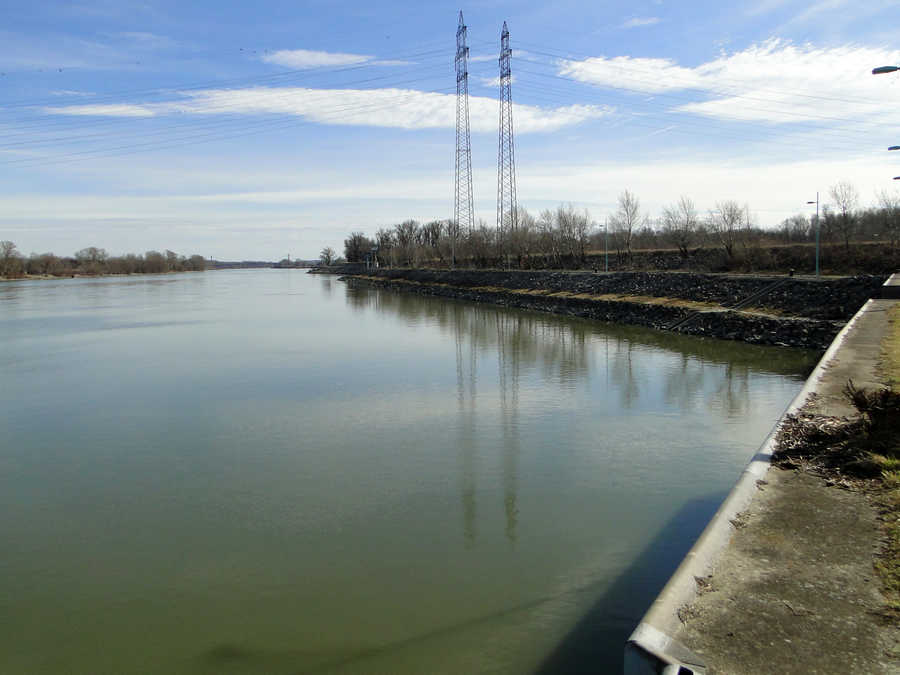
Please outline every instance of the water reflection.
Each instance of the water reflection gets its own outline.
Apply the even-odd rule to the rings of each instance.
[[[488,518],[492,509],[479,513],[478,476],[484,481],[493,458],[497,460],[502,488],[505,539],[515,549],[519,524],[518,489],[522,423],[519,416],[547,412],[530,401],[523,414],[522,391],[524,380],[551,382],[557,386],[560,412],[568,415],[564,402],[585,388],[589,396],[572,405],[594,405],[605,400],[612,410],[600,412],[622,417],[635,408],[642,412],[711,414],[740,420],[751,412],[754,376],[760,391],[767,385],[757,379],[773,372],[796,378],[815,363],[816,354],[799,350],[777,349],[663,333],[643,328],[602,323],[493,306],[372,289],[346,287],[347,304],[356,312],[375,312],[385,317],[396,316],[409,327],[438,327],[442,333],[452,335],[455,346],[458,466],[463,538],[466,548],[474,547],[478,538],[478,518]],[[498,415],[496,452],[479,457],[479,415]],[[616,398],[608,399],[598,392],[590,393],[590,387],[603,387]],[[496,359],[496,388],[491,372]]]
[[[779,374],[802,380],[815,363],[818,354],[810,351],[759,346],[721,340],[705,339],[631,326],[604,323],[486,305],[371,289],[346,287],[347,304],[356,311],[372,311],[396,315],[409,327],[431,325],[454,335],[457,341],[466,341],[470,353],[495,353],[499,363],[501,407],[504,423],[513,429],[517,406],[520,372],[537,368],[544,379],[557,382],[564,391],[590,381],[600,369],[618,389],[621,408],[628,409],[660,399],[666,404],[681,410],[695,407],[699,400],[733,418],[745,414],[751,405],[752,374]],[[474,373],[468,373],[473,383],[467,394],[474,399]],[[476,356],[467,359],[475,368]],[[655,384],[662,378],[662,390]]]
[[[459,416],[457,445],[460,459],[460,491],[462,507],[464,540],[467,548],[473,547],[477,536],[476,471],[476,450],[475,446],[477,394],[477,349],[474,340],[469,340],[466,346],[466,335],[462,332],[463,321],[454,322],[454,331],[456,355],[457,397]],[[452,309],[458,314],[463,313],[463,306],[456,306]]]
[[[497,349],[499,411],[502,452],[503,507],[505,518],[505,536],[512,546],[516,543],[516,529],[519,513],[517,503],[517,477],[520,448],[519,401],[520,375],[520,339],[523,333],[518,326],[523,317],[509,314],[481,312],[473,314],[467,306],[454,302],[450,306],[457,319],[453,322],[455,343],[457,399],[460,419],[457,445],[460,459],[460,494],[462,507],[464,540],[467,547],[472,547],[477,539],[476,467],[476,431],[479,336],[493,332]]]
[[[516,491],[517,485],[517,468],[520,449],[519,427],[520,339],[523,333],[519,328],[522,316],[500,313],[496,313],[500,409],[503,450],[502,463],[505,517],[506,521],[505,534],[510,543],[516,545],[516,527],[518,515]]]

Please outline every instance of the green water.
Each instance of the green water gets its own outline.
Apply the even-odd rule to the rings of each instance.
[[[242,270],[164,276],[3,283],[0,293],[0,673],[328,673],[597,672],[597,662],[620,663],[622,642],[794,394],[815,360],[809,353],[682,337],[638,329],[345,286],[334,279],[290,270]]]

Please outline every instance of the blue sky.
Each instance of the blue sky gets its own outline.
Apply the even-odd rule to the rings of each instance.
[[[807,208],[804,203],[840,180],[856,185],[863,205],[874,204],[878,190],[895,190],[900,161],[885,149],[900,142],[900,74],[871,76],[873,66],[900,63],[896,0],[799,2],[795,0],[748,2],[482,2],[468,6],[438,2],[198,2],[107,0],[19,3],[3,0],[0,65],[0,239],[13,240],[22,251],[67,254],[93,244],[116,254],[166,248],[223,259],[315,258],[326,244],[340,250],[343,238],[353,229],[369,233],[407,218],[442,219],[452,215],[455,79],[453,69],[457,12],[462,9],[468,26],[475,209],[488,224],[496,217],[497,55],[502,21],[510,26],[519,204],[534,212],[566,202],[587,210],[598,223],[614,210],[616,198],[626,187],[636,193],[649,216],[687,194],[703,213],[725,198],[748,203],[757,223],[767,227]]]

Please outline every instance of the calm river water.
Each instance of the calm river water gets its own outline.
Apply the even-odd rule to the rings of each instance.
[[[240,270],[164,276],[2,283],[0,291],[0,673],[320,673],[615,672],[625,639],[809,372],[815,360],[808,352],[747,346],[479,305],[347,287],[335,279],[286,270]]]

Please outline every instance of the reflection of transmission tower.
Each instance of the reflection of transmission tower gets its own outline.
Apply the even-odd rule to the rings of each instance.
[[[455,60],[457,86],[456,107],[456,140],[454,221],[451,225],[454,229],[451,233],[451,238],[454,244],[461,227],[468,233],[472,232],[474,219],[469,122],[468,87],[468,73],[467,69],[468,49],[466,42],[467,29],[460,10],[457,34],[457,48]]]
[[[501,48],[499,60],[500,72],[499,80],[500,94],[497,212],[497,230],[503,246],[506,247],[505,236],[517,229],[517,213],[515,167],[512,111],[511,92],[511,83],[509,33],[506,22],[504,21],[501,34]]]

